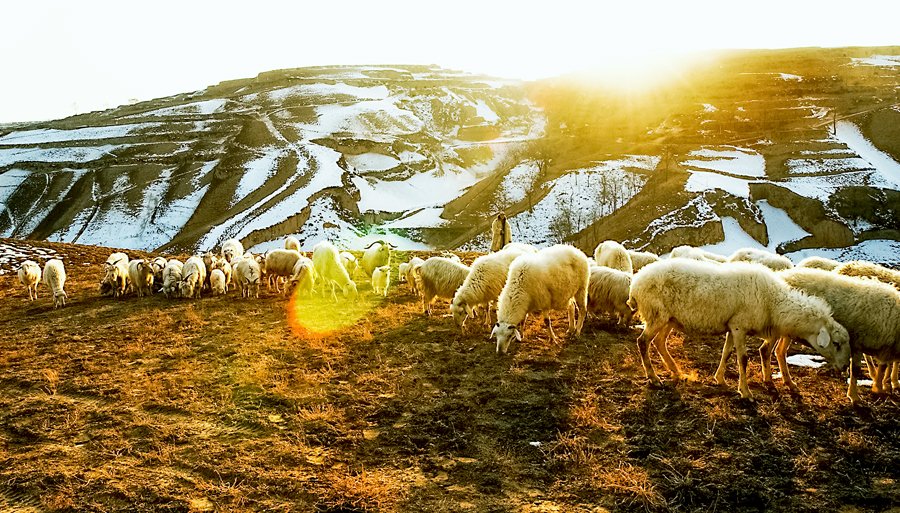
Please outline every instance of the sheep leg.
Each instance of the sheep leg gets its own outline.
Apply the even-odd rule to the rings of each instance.
[[[667,344],[667,339],[673,328],[672,326],[667,324],[661,333],[661,336],[657,336],[653,342],[661,356],[667,369],[670,371],[676,383],[681,380],[682,372],[676,361],[673,359],[668,351]]]
[[[550,333],[551,341],[555,343],[558,343],[558,338],[555,334],[553,330],[550,313],[548,311],[544,316],[547,322],[547,325]]]
[[[871,390],[871,392],[880,394],[885,392],[885,383],[890,372],[888,368],[889,363],[878,363],[876,369]]]
[[[854,352],[851,357],[850,378],[847,395],[850,399],[852,405],[856,406],[861,402],[858,394],[857,385],[857,378],[861,372],[861,366],[860,368],[861,358],[859,352]]]
[[[587,288],[583,287],[577,291],[575,297],[578,310],[578,314],[575,333],[576,335],[580,335],[583,328],[583,325],[587,316]]]
[[[786,361],[786,355],[787,351],[790,346],[790,339],[786,337],[783,337],[777,340],[775,350],[776,358],[782,377],[783,384],[788,387],[791,392],[795,394],[799,394],[799,389],[793,381],[791,375],[789,367]]]
[[[715,373],[715,379],[718,385],[725,385],[726,382],[725,377],[725,373],[727,366],[727,360],[731,353],[734,345],[733,339],[730,330],[726,335],[725,342],[723,347],[719,365]]]
[[[654,370],[649,355],[649,346],[651,341],[657,336],[664,326],[659,326],[647,322],[644,329],[637,339],[637,345],[645,375],[650,382],[655,385],[660,385],[661,382]]]
[[[746,335],[744,331],[740,329],[732,329],[738,365],[739,373],[739,392],[742,398],[750,400],[753,399],[747,383],[747,368],[748,358],[746,346]]]
[[[900,381],[898,381],[898,374],[900,374],[900,361],[894,361],[892,366],[891,379],[890,379],[892,386],[892,390],[900,391]]]
[[[761,360],[761,369],[762,381],[765,383],[773,383],[772,374],[771,358],[773,351],[782,344],[783,338],[765,338],[759,348],[759,352]],[[780,360],[778,364],[781,371],[783,382],[787,383],[790,380],[784,378],[785,370],[782,366]],[[785,341],[787,347],[789,343]]]
[[[568,334],[575,332],[576,328],[576,323],[575,319],[576,315],[576,310],[575,303],[570,301],[567,310],[567,315],[569,326],[567,333]]]

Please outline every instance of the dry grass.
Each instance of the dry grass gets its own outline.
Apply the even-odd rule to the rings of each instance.
[[[45,511],[756,511],[884,510],[900,501],[900,409],[894,401],[865,395],[869,405],[855,410],[847,405],[843,380],[808,369],[795,370],[801,397],[761,385],[756,361],[751,367],[751,387],[759,401],[750,404],[737,398],[733,365],[725,388],[712,384],[719,351],[718,340],[674,339],[670,345],[674,358],[696,378],[676,387],[648,388],[634,346],[635,333],[595,320],[582,337],[554,345],[536,320],[511,355],[499,357],[483,332],[459,335],[448,317],[425,318],[406,285],[394,289],[386,299],[373,297],[361,283],[362,302],[339,310],[329,298],[289,302],[265,290],[258,301],[231,297],[173,301],[158,298],[114,300],[96,297],[96,280],[107,249],[53,244],[69,261],[93,263],[70,265],[69,306],[56,312],[47,298],[31,303],[8,274],[0,280],[0,443],[0,510]]]

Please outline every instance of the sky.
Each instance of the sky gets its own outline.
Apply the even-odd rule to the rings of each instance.
[[[0,82],[0,122],[46,120],[204,88],[223,80],[250,77],[267,70],[317,65],[362,64],[430,64],[511,78],[530,80],[591,69],[614,72],[652,66],[690,52],[714,49],[900,45],[900,2],[864,0],[845,1],[759,0],[754,2],[706,1],[523,1],[455,0],[450,2],[391,0],[209,2],[198,0],[140,2],[87,0],[71,1],[19,0],[4,3],[0,27],[0,50],[3,78]]]

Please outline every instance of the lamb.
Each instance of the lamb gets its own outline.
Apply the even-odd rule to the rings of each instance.
[[[176,259],[169,259],[166,264],[163,271],[162,290],[167,299],[173,297],[178,297],[180,285],[183,275],[183,266],[184,264]]]
[[[244,248],[240,241],[236,239],[228,239],[223,243],[221,251],[221,255],[230,263],[234,258],[238,257],[244,253]]]
[[[863,261],[851,261],[838,266],[834,271],[841,275],[857,277],[866,277],[876,279],[884,283],[889,284],[900,290],[900,272],[871,262]]]
[[[802,268],[814,268],[827,271],[831,271],[842,264],[836,260],[815,256],[811,256],[800,261],[796,266]]]
[[[226,280],[224,272],[220,269],[214,269],[210,275],[210,282],[211,290],[214,295],[224,295],[227,291],[226,284]]]
[[[848,363],[850,351],[846,331],[832,319],[830,308],[824,301],[793,289],[769,269],[758,264],[734,262],[724,265],[675,257],[648,265],[632,279],[629,306],[638,312],[645,321],[645,328],[636,341],[646,376],[654,384],[660,383],[649,359],[649,343],[653,341],[676,382],[681,379],[681,370],[667,351],[666,338],[675,327],[684,332],[697,332],[713,334],[728,334],[725,345],[732,344],[736,347],[739,372],[739,392],[742,398],[753,400],[747,384],[746,369],[747,362],[746,337],[754,334],[772,340],[782,337],[803,338],[835,367],[842,368]],[[724,366],[720,365],[716,378],[720,384],[724,383]]]
[[[285,295],[290,294],[295,290],[299,290],[301,295],[310,296],[314,290],[315,280],[315,271],[313,261],[305,256],[301,256],[294,266],[290,280],[285,288]]]
[[[611,313],[616,314],[618,323],[627,326],[632,322],[632,312],[627,304],[632,279],[632,275],[623,271],[601,266],[590,267],[590,276],[588,288],[588,294],[587,311],[594,313]]]
[[[143,259],[130,260],[128,267],[128,272],[129,280],[134,291],[141,297],[152,294],[152,289],[154,277],[153,268],[150,263]]]
[[[50,259],[45,264],[43,271],[43,282],[51,292],[54,300],[54,308],[65,306],[65,303],[68,296],[64,290],[64,286],[66,279],[66,274],[63,262],[58,259]]]
[[[856,384],[860,371],[860,361],[863,353],[870,355],[882,362],[890,362],[900,359],[900,292],[889,285],[872,280],[854,278],[816,269],[797,268],[782,273],[783,279],[792,286],[809,294],[817,296],[828,302],[833,310],[835,320],[844,326],[850,334],[850,346],[852,350],[850,380],[847,395],[855,406],[860,402]],[[879,379],[873,382],[873,392],[880,391]]]
[[[456,291],[451,302],[450,309],[457,326],[462,329],[467,318],[475,316],[475,309],[482,305],[487,306],[486,325],[491,326],[491,304],[496,302],[506,282],[509,266],[516,258],[524,253],[521,249],[510,244],[499,251],[481,256],[475,259],[468,274],[462,284]]]
[[[335,285],[341,288],[345,297],[356,299],[358,294],[356,285],[350,277],[346,269],[341,262],[338,250],[334,245],[327,241],[322,241],[314,246],[313,251],[313,260],[316,277],[322,279],[323,283],[327,284],[331,284],[332,293],[332,297],[336,302]]]
[[[240,290],[242,298],[259,297],[259,288],[262,277],[259,261],[254,257],[245,258],[239,258],[234,268],[234,279],[237,283]]]
[[[708,261],[720,263],[724,263],[728,260],[726,257],[697,248],[690,246],[683,245],[675,248],[670,252],[670,258],[680,258],[697,260],[702,261]]]
[[[371,281],[373,289],[376,294],[382,293],[383,296],[387,296],[388,289],[390,282],[390,266],[386,265],[375,268],[372,275]]]
[[[745,248],[735,251],[728,259],[729,262],[753,262],[761,264],[775,271],[779,271],[792,268],[793,264],[788,258],[768,251],[749,248]]]
[[[431,257],[413,269],[413,274],[417,289],[422,293],[424,313],[429,316],[432,314],[431,303],[437,297],[451,299],[457,290],[463,283],[469,273],[470,268],[460,263],[444,257]]]
[[[598,245],[594,252],[594,258],[597,265],[620,270],[632,274],[633,272],[633,266],[630,255],[626,249],[622,245],[615,241],[607,240]]]
[[[41,280],[41,269],[38,263],[31,260],[26,260],[21,265],[18,271],[18,276],[19,282],[27,288],[30,300],[34,300],[37,299],[37,288],[38,284]]]
[[[182,279],[179,286],[180,297],[200,299],[201,295],[201,289],[206,277],[206,268],[201,257],[193,256],[186,260],[182,269]]]
[[[351,253],[347,251],[343,251],[339,254],[341,262],[351,279],[358,267],[358,261],[355,256]]]
[[[375,268],[390,264],[391,250],[394,246],[382,240],[374,242],[367,247],[364,252],[360,264],[361,268],[367,277],[371,277]]]
[[[540,250],[537,254],[522,254],[511,263],[506,283],[500,294],[497,309],[497,321],[490,335],[497,338],[497,353],[506,353],[512,337],[522,341],[520,327],[529,313],[540,313],[546,318],[551,338],[554,342],[558,340],[552,328],[549,311],[567,309],[569,319],[569,333],[580,335],[587,311],[587,291],[589,283],[589,266],[586,254],[571,246],[557,245]]]
[[[285,241],[284,245],[284,249],[293,250],[299,252],[300,250],[300,244],[297,238],[292,236],[288,236]]]
[[[414,294],[419,295],[419,291],[418,286],[415,279],[414,272],[415,268],[422,265],[424,262],[424,260],[418,257],[413,257],[408,263],[408,265],[405,276],[405,281],[409,282],[412,290]]]
[[[278,282],[279,277],[290,278],[293,274],[294,267],[301,257],[299,251],[288,249],[276,249],[266,253],[265,258],[265,265],[267,277],[271,280],[274,279],[276,291],[281,292]]]
[[[227,293],[232,280],[233,268],[231,264],[222,257],[218,257],[214,270],[219,270],[222,272],[225,279],[225,293]]]
[[[651,252],[644,252],[631,250],[627,250],[632,262],[633,272],[635,273],[645,266],[659,260],[659,256]]]

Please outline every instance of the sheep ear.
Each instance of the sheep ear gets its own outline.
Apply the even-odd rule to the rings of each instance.
[[[820,330],[816,340],[818,346],[823,349],[827,347],[831,343],[831,338],[828,332],[824,326]]]
[[[491,338],[495,338],[497,333],[498,327],[498,325],[495,325],[489,337],[489,339]]]
[[[517,341],[521,342],[522,341],[522,337],[521,332],[517,329],[515,329],[514,334],[517,340]]]

